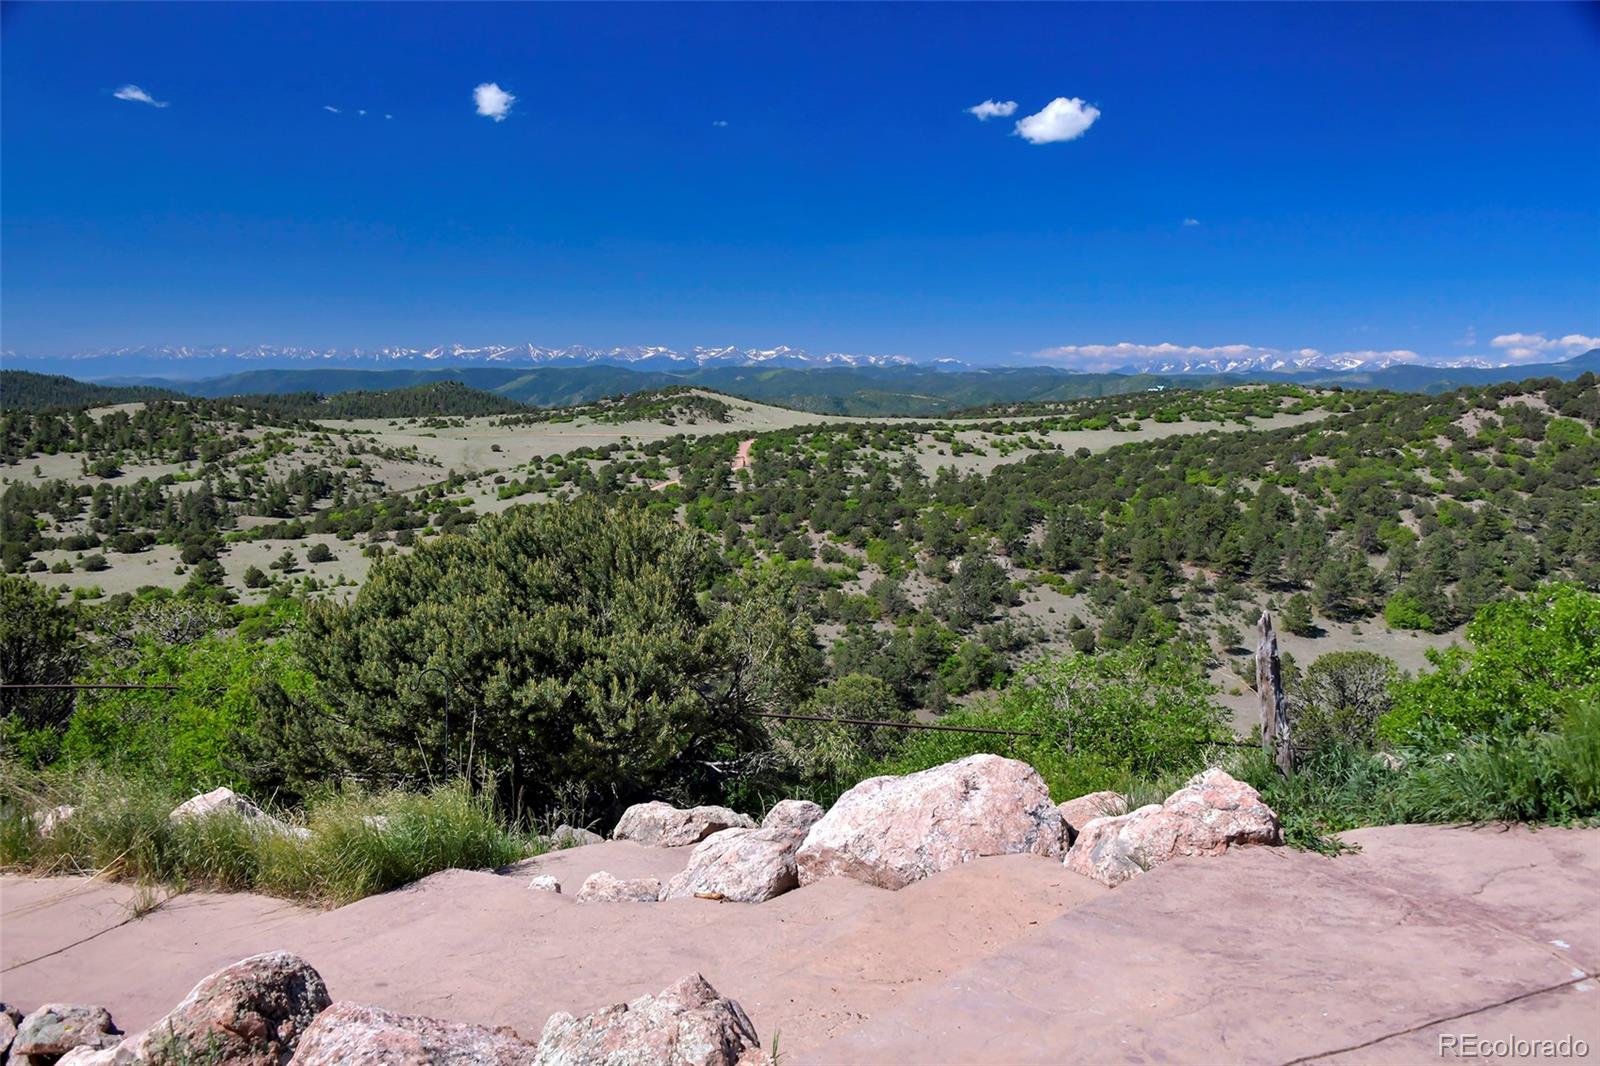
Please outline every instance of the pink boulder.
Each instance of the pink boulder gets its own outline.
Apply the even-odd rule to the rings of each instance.
[[[1232,846],[1281,843],[1278,819],[1254,789],[1217,768],[1198,774],[1161,804],[1151,804],[1124,815],[1092,819],[1082,827],[1064,862],[1067,867],[1113,887],[1173,858],[1184,856],[1215,856]]]
[[[193,797],[176,807],[169,816],[172,821],[182,821],[222,813],[233,814],[248,820],[264,819],[270,816],[256,804],[226,787],[220,787],[212,791]]]
[[[224,1061],[241,1066],[278,1066],[290,1058],[303,1034],[332,1001],[319,972],[297,956],[283,950],[248,957],[201,980],[181,1003],[148,1030],[118,1047],[113,1061],[122,1064],[180,1061]]]
[[[903,777],[885,776],[865,780],[844,794],[809,832],[795,859],[801,885],[832,876],[844,876],[894,890],[938,872],[984,856],[1024,853],[1053,857],[1062,854],[1062,821],[1042,778],[1027,763],[982,753]]]
[[[1067,835],[1066,843],[1070,845],[1085,824],[1096,818],[1121,815],[1127,813],[1127,800],[1122,794],[1114,791],[1101,791],[1088,794],[1058,805]]]
[[[685,869],[666,882],[661,899],[708,895],[736,902],[761,902],[799,886],[795,854],[805,837],[805,831],[785,828],[741,829],[735,828],[716,833],[696,846]]]
[[[536,1046],[520,1038],[512,1029],[454,1023],[391,1012],[379,1008],[341,1002],[323,1011],[302,1038],[290,1066],[528,1066],[535,1061]]]
[[[702,806],[689,809],[679,809],[660,801],[652,801],[628,807],[611,835],[618,840],[629,840],[645,846],[668,847],[692,845],[721,830],[734,827],[755,828],[755,823],[747,816],[719,806]]]
[[[721,996],[698,972],[680,980],[657,996],[648,995],[579,1017],[560,1011],[548,1019],[539,1042],[535,1066],[718,1066],[751,1066],[764,1060],[755,1029],[737,1002]]]
[[[579,902],[655,902],[660,898],[661,882],[655,878],[620,879],[606,871],[598,871],[585,879],[576,897]]]
[[[776,804],[767,814],[761,824],[761,829],[785,829],[798,831],[803,834],[825,815],[824,809],[816,803],[803,800],[783,800]]]
[[[10,1061],[26,1063],[38,1062],[53,1062],[59,1057],[80,1048],[92,1051],[111,1048],[122,1040],[107,1009],[97,1006],[50,1003],[41,1006],[21,1019],[9,1049]]]
[[[17,1025],[22,1019],[22,1014],[0,1001],[0,1062],[5,1061],[5,1057],[17,1032]]]

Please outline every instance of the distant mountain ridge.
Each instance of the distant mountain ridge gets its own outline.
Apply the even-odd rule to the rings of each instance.
[[[663,346],[621,346],[606,348],[583,346],[549,347],[526,343],[471,346],[453,343],[426,348],[396,347],[321,347],[262,345],[242,346],[136,346],[96,350],[62,357],[28,357],[6,352],[7,362],[64,367],[114,363],[121,374],[195,369],[215,371],[242,362],[289,368],[349,366],[370,369],[436,366],[486,366],[567,367],[597,365],[626,366],[644,370],[680,371],[717,366],[820,367],[910,366],[916,361],[904,355],[814,354],[785,345],[762,349],[731,346],[711,347],[698,346],[682,351]]]
[[[931,416],[998,403],[1062,401],[1165,388],[1215,388],[1255,381],[1411,392],[1440,392],[1459,387],[1546,378],[1573,380],[1585,373],[1600,373],[1600,348],[1564,362],[1494,368],[1446,368],[1400,364],[1370,370],[1184,374],[1080,373],[1047,366],[953,369],[923,365],[804,367],[712,365],[670,372],[604,364],[569,366],[483,366],[365,369],[331,366],[300,369],[262,369],[197,380],[121,377],[105,384],[150,386],[210,397],[298,392],[335,393],[407,388],[452,380],[522,403],[543,407],[564,406],[670,386],[694,385],[738,397],[819,413],[877,416]]]
[[[1344,372],[1384,370],[1396,366],[1409,366],[1433,369],[1491,369],[1512,366],[1476,357],[1449,360],[1424,360],[1420,358],[1406,358],[1396,353],[1340,353],[1329,355],[1318,352],[1272,353],[1250,355],[1210,354],[1204,356],[1162,357],[1146,359],[1120,367],[1117,372],[1161,374],[1220,374]]]
[[[666,346],[552,347],[528,343],[476,345],[454,343],[427,347],[318,347],[259,344],[247,346],[131,346],[49,357],[1,353],[12,368],[95,377],[136,375],[221,376],[250,366],[276,368],[342,367],[372,369],[473,366],[542,367],[610,366],[673,373],[720,367],[808,368],[915,367],[951,372],[998,367],[995,363],[975,364],[954,358],[920,359],[894,354],[813,353],[786,345],[764,348],[701,345],[683,351]],[[1430,361],[1406,352],[1353,352],[1326,354],[1309,349],[1276,351],[1238,345],[1217,349],[1187,349],[1162,344],[1151,354],[1114,365],[1098,350],[1097,372],[1158,375],[1371,372],[1402,366],[1442,369],[1493,369],[1506,365],[1478,357]],[[1089,372],[1043,359],[1005,365],[1051,366],[1068,373]]]

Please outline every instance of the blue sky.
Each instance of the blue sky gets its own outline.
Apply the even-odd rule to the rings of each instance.
[[[1426,357],[1563,358],[1600,331],[1600,23],[1594,8],[1541,5],[832,5],[6,5],[0,124],[1,322],[5,350],[42,355],[134,344],[722,344],[1093,365],[1114,344],[1411,351]],[[1069,133],[1099,114],[1075,139],[1032,144],[1015,126],[1059,98],[1067,124],[1038,119],[1024,128]],[[499,120],[477,113],[473,89],[490,82],[516,98]],[[981,120],[965,110],[986,100],[1017,103],[1013,114]],[[133,84],[155,103],[117,97]]]

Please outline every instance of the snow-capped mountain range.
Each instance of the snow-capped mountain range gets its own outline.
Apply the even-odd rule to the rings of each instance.
[[[471,346],[454,343],[427,348],[394,347],[344,348],[262,345],[239,347],[217,346],[141,346],[98,350],[67,357],[86,360],[114,360],[142,363],[211,363],[236,360],[244,364],[347,366],[369,369],[428,365],[555,366],[612,365],[664,370],[719,366],[807,367],[905,366],[916,362],[907,356],[834,353],[817,355],[786,346],[764,349],[733,347],[695,347],[684,352],[663,346],[634,346],[603,348],[583,346],[552,347],[524,344]]]
[[[1381,352],[1324,354],[1319,352],[1301,353],[1266,352],[1261,353],[1149,358],[1121,366],[1117,372],[1161,374],[1165,375],[1321,372],[1376,370],[1398,365],[1421,365],[1444,368],[1492,368],[1506,364],[1476,357],[1447,360],[1426,359],[1414,353]]]
[[[612,366],[651,371],[688,372],[704,368],[879,368],[912,367],[951,372],[1007,366],[1054,366],[1057,370],[1174,375],[1322,374],[1381,370],[1395,365],[1492,369],[1511,362],[1477,357],[1438,360],[1407,351],[1322,352],[1310,349],[1280,350],[1243,345],[1188,349],[1173,345],[1089,345],[1052,349],[1009,360],[986,360],[974,364],[955,358],[916,359],[904,355],[814,354],[795,347],[750,348],[697,346],[683,351],[666,346],[550,347],[527,343],[472,346],[456,343],[428,347],[320,347],[261,344],[241,347],[149,345],[101,349],[64,356],[36,357],[5,350],[0,355],[8,365],[47,364],[51,373],[168,373],[185,376],[271,368],[409,369],[470,366],[539,367]]]

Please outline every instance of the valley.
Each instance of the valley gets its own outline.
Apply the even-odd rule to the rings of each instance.
[[[1431,399],[1275,385],[1133,393],[1098,400],[1011,404],[953,419],[828,416],[682,387],[561,408],[469,413],[502,401],[451,383],[386,392],[129,403],[59,414],[7,412],[4,485],[7,566],[88,607],[172,595],[244,606],[354,596],[376,561],[516,506],[592,495],[661,510],[719,540],[728,566],[779,574],[816,621],[820,653],[836,676],[865,672],[890,687],[894,703],[925,717],[983,698],[1032,661],[1069,651],[1180,639],[1205,647],[1210,679],[1240,734],[1249,730],[1255,698],[1239,647],[1261,608],[1288,613],[1283,645],[1296,665],[1333,652],[1373,652],[1411,673],[1426,667],[1425,651],[1449,646],[1493,584],[1591,568],[1593,467],[1594,390],[1583,382]]]

